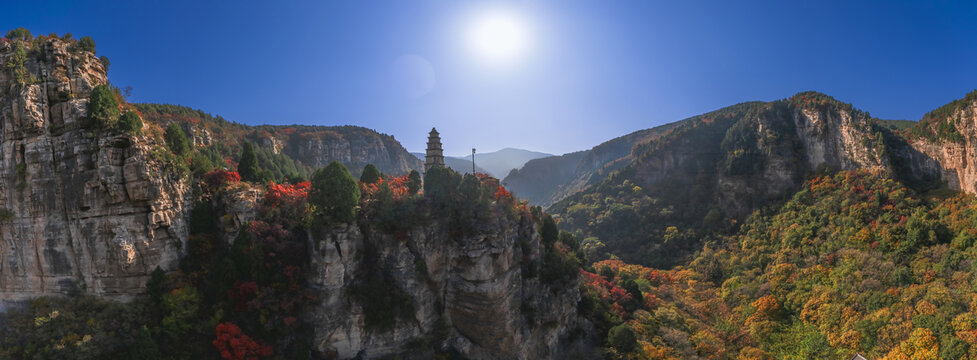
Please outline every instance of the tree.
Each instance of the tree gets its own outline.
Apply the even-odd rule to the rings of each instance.
[[[16,40],[29,41],[33,40],[33,36],[29,30],[23,27],[21,27],[8,31],[5,38],[9,40]]]
[[[165,273],[158,265],[151,274],[150,278],[146,284],[146,291],[149,296],[154,302],[158,303],[162,301],[162,298],[166,290],[166,280]]]
[[[367,164],[364,168],[360,178],[360,182],[368,184],[372,184],[377,182],[381,180],[382,176],[381,172],[372,164]]]
[[[627,279],[622,282],[621,287],[627,291],[632,297],[636,301],[637,305],[643,303],[643,295],[639,288],[639,287],[636,281],[632,279]]]
[[[103,65],[105,71],[108,72],[108,71],[110,64],[110,60],[105,56],[100,56],[99,58],[101,62]]]
[[[135,135],[140,135],[143,124],[141,119],[138,114],[134,111],[128,111],[121,116],[118,123],[118,129],[122,132],[126,134]]]
[[[255,182],[260,181],[261,171],[258,164],[258,161],[253,144],[249,142],[244,142],[242,152],[238,166],[238,172],[240,175],[242,180],[246,181]]]
[[[164,137],[167,146],[175,155],[184,156],[190,151],[190,146],[186,136],[182,129],[175,123],[170,123],[165,132]]]
[[[109,85],[99,85],[92,90],[87,107],[88,117],[97,128],[102,129],[108,129],[112,127],[120,116],[120,113],[118,108],[119,104],[115,95]]]
[[[155,360],[162,359],[162,356],[159,351],[158,346],[147,327],[144,324],[137,332],[134,340],[129,349],[128,357],[126,358],[133,360]]]
[[[421,177],[419,173],[415,170],[411,170],[408,176],[408,190],[410,195],[415,195],[421,189],[422,183]]]
[[[553,218],[549,215],[545,215],[543,221],[540,233],[542,241],[547,244],[553,244],[557,240],[559,233],[557,226]]]
[[[632,329],[627,324],[621,324],[609,329],[607,341],[610,346],[622,353],[629,353],[633,351],[637,348],[637,339]]]
[[[78,44],[80,49],[84,51],[86,51],[94,53],[95,51],[95,44],[94,40],[90,37],[89,36],[85,36],[80,39],[80,40]]]
[[[317,170],[312,177],[309,201],[315,208],[316,214],[330,224],[354,222],[356,215],[356,207],[359,203],[360,193],[359,186],[357,182],[343,165],[337,161],[333,161],[326,168]]]
[[[425,197],[438,201],[444,201],[453,193],[457,186],[453,172],[447,168],[439,166],[434,166],[427,170],[424,176],[424,182],[423,184]]]

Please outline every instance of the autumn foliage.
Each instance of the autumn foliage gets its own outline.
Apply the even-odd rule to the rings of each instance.
[[[264,357],[269,357],[274,354],[270,346],[261,344],[244,334],[240,328],[233,323],[227,322],[217,324],[216,331],[216,339],[212,342],[219,352],[222,359],[231,360],[257,360]]]
[[[216,189],[228,184],[237,183],[241,181],[241,177],[237,172],[224,170],[215,170],[217,171],[212,171],[205,174],[203,179],[206,186],[211,189]]]

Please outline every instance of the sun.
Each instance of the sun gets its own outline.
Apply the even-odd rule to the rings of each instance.
[[[474,57],[490,65],[511,65],[525,56],[531,42],[531,35],[528,27],[524,20],[514,13],[502,10],[485,11],[476,16],[468,26],[466,34],[466,40],[469,50]]]

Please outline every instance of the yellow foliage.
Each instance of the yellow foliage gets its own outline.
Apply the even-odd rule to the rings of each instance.
[[[907,340],[902,342],[898,347],[891,350],[882,360],[934,360],[939,359],[939,345],[931,330],[924,328],[916,328],[911,334]]]

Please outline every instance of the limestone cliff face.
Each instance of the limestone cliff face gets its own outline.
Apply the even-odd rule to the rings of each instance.
[[[503,219],[481,227],[480,235],[460,238],[452,236],[440,223],[415,226],[404,236],[394,236],[352,226],[336,229],[317,241],[312,255],[313,285],[318,289],[320,300],[313,314],[316,331],[315,344],[320,351],[345,359],[360,356],[364,358],[398,355],[421,359],[433,357],[433,349],[452,349],[471,359],[530,359],[561,358],[567,347],[569,330],[579,326],[575,309],[580,296],[575,285],[556,288],[541,283],[538,278],[523,273],[521,263],[539,258],[539,239],[532,222],[525,217],[515,221]],[[364,277],[363,261],[382,269],[393,284],[413,299],[414,311],[410,319],[399,321],[393,329],[384,331],[372,330],[364,326],[364,309],[350,294],[351,285]]]
[[[323,168],[333,161],[340,161],[350,169],[358,171],[371,162],[383,172],[402,175],[407,173],[411,170],[421,170],[422,162],[412,155],[392,136],[355,126],[343,126],[341,127],[312,127],[315,131],[290,136],[285,139],[279,139],[280,143],[284,144],[282,151],[297,160],[313,168]]]
[[[928,175],[934,175],[947,184],[950,188],[972,193],[977,192],[977,93],[973,93],[965,98],[954,103],[946,118],[939,119],[949,122],[960,136],[956,139],[928,139],[924,137],[916,137],[910,140],[911,150],[904,151],[904,156],[910,160],[909,170],[921,177]],[[926,126],[922,124],[917,126]]]
[[[89,94],[95,86],[106,83],[106,75],[102,64],[92,53],[74,49],[67,43],[54,38],[26,45],[27,60],[22,67],[35,78],[21,82],[6,65],[0,73],[0,228],[0,301],[8,302],[46,295],[55,295],[83,289],[91,293],[123,299],[142,291],[148,275],[157,265],[169,271],[176,268],[181,248],[186,239],[184,212],[185,183],[165,175],[162,164],[151,155],[157,144],[150,137],[133,137],[95,132],[83,126]],[[0,59],[7,65],[14,55],[13,43],[5,42],[0,45]]]
[[[733,214],[748,215],[768,198],[790,193],[799,186],[805,174],[820,169],[845,170],[863,169],[875,172],[891,172],[893,168],[889,158],[885,153],[882,141],[868,116],[856,110],[839,107],[829,107],[817,109],[793,105],[781,106],[774,104],[755,114],[751,114],[744,120],[752,121],[756,150],[760,155],[757,160],[762,164],[751,176],[739,176],[722,171],[717,178],[720,202]]]

